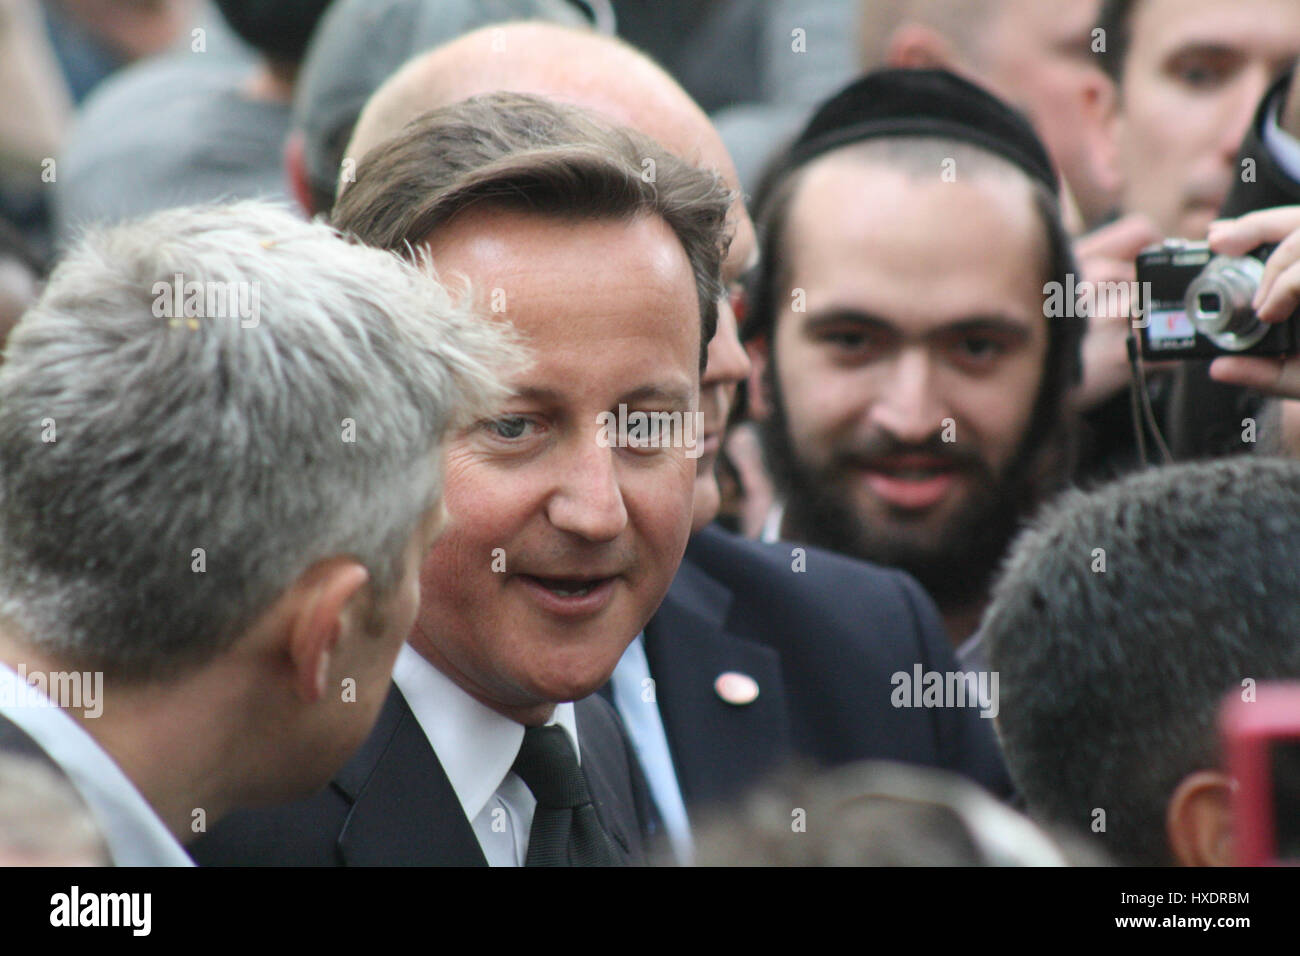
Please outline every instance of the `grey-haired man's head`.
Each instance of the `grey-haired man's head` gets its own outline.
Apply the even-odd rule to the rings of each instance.
[[[500,399],[499,372],[515,367],[519,356],[498,325],[461,310],[429,274],[388,253],[347,242],[323,223],[305,223],[275,206],[249,201],[228,206],[181,208],[86,235],[64,258],[41,297],[12,333],[0,371],[0,629],[7,659],[103,673],[114,694],[202,681],[198,675],[220,666],[258,686],[258,714],[292,714],[296,722],[278,728],[283,754],[304,753],[300,771],[319,783],[365,735],[385,695],[393,661],[415,615],[419,561],[439,529],[443,438]],[[323,687],[349,678],[358,692],[345,707]],[[120,716],[109,703],[103,722]]]

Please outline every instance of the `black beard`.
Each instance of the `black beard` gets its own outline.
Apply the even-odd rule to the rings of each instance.
[[[996,572],[1036,498],[1030,444],[1025,440],[998,477],[981,458],[934,439],[917,447],[882,439],[880,452],[908,451],[957,460],[972,480],[969,501],[940,532],[937,540],[923,542],[887,534],[865,523],[854,509],[843,483],[835,479],[839,469],[816,471],[805,468],[795,454],[779,389],[771,383],[773,411],[761,427],[766,466],[785,502],[783,527],[792,539],[909,573],[920,583],[943,612],[950,613],[977,607],[986,600]]]

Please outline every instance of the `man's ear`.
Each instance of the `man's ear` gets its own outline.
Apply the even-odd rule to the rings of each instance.
[[[764,421],[771,415],[772,409],[766,374],[769,358],[769,337],[765,334],[756,336],[744,344],[750,360],[751,368],[746,389],[746,398],[750,417],[757,421]]]
[[[957,72],[960,65],[960,60],[952,44],[934,29],[919,23],[906,23],[895,30],[887,45],[885,66],[892,68],[925,69],[944,69]]]
[[[1084,141],[1089,167],[1095,180],[1101,188],[1113,195],[1117,195],[1123,184],[1123,178],[1117,137],[1120,132],[1118,117],[1118,91],[1110,78],[1098,72],[1083,90]]]
[[[289,135],[284,147],[283,159],[287,181],[293,197],[309,218],[317,211],[313,208],[312,191],[309,185],[304,158],[304,138],[301,130],[293,130]]]
[[[1231,866],[1233,843],[1232,839],[1230,797],[1231,783],[1228,776],[1218,771],[1202,770],[1190,774],[1179,783],[1168,803],[1166,819],[1167,834],[1172,854],[1180,866]]]
[[[325,694],[333,655],[346,625],[349,608],[353,600],[369,581],[369,571],[353,559],[337,558],[316,565],[306,573],[305,594],[292,614],[289,623],[289,651],[294,670],[294,686],[300,698],[308,703],[317,701]]]

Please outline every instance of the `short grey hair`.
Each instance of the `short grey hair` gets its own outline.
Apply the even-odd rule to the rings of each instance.
[[[227,648],[313,563],[335,556],[353,556],[369,569],[374,602],[397,585],[407,542],[422,515],[441,500],[441,445],[449,431],[490,412],[521,358],[506,328],[458,308],[425,268],[345,240],[323,223],[308,223],[266,202],[245,203],[174,209],[86,235],[55,271],[42,297],[15,328],[0,372],[0,619],[19,628],[30,646],[126,681],[165,678],[200,665]],[[166,288],[182,279],[204,288],[253,289],[257,323],[234,316],[158,316],[172,310]]]
[[[1300,679],[1300,603],[1295,598],[1295,569],[1300,563],[1300,463],[1253,455],[1160,467],[1132,474],[1090,492],[1069,491],[1051,503],[1011,549],[980,628],[993,670],[1001,675],[998,729],[1011,775],[1033,816],[1101,844],[1121,864],[1153,866],[1174,862],[1165,827],[1168,803],[1180,781],[1194,772],[1222,765],[1216,726],[1222,699],[1248,678],[1258,681]],[[1098,833],[1091,827],[1097,808],[1105,808],[1107,826]]]
[[[590,219],[619,220],[644,215],[659,216],[673,230],[693,270],[701,320],[700,368],[704,369],[708,345],[716,329],[718,301],[722,296],[721,266],[730,244],[726,220],[734,197],[718,173],[699,169],[639,132],[617,125],[588,110],[523,93],[489,93],[431,111],[411,121],[401,133],[370,150],[358,167],[355,181],[342,192],[330,217],[337,227],[367,243],[400,253],[411,249],[467,208],[487,205],[573,220]]]

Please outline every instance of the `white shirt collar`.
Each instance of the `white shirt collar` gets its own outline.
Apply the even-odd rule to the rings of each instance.
[[[777,501],[771,507],[766,517],[758,539],[764,543],[774,543],[781,540],[781,529],[785,512],[785,502]]]
[[[1293,179],[1300,179],[1300,142],[1280,126],[1280,111],[1284,96],[1277,96],[1267,111],[1263,129],[1263,140],[1266,147],[1275,157],[1283,171]]]
[[[496,712],[472,697],[406,643],[401,649],[395,665],[393,678],[433,749],[455,792],[467,819],[473,821],[500,787],[511,770],[523,740],[524,726]],[[551,722],[565,728],[581,762],[573,703],[557,704]]]
[[[194,866],[193,862],[113,758],[74,720],[7,666],[0,662],[0,713],[24,730],[68,776],[93,814],[107,843],[115,866]]]

